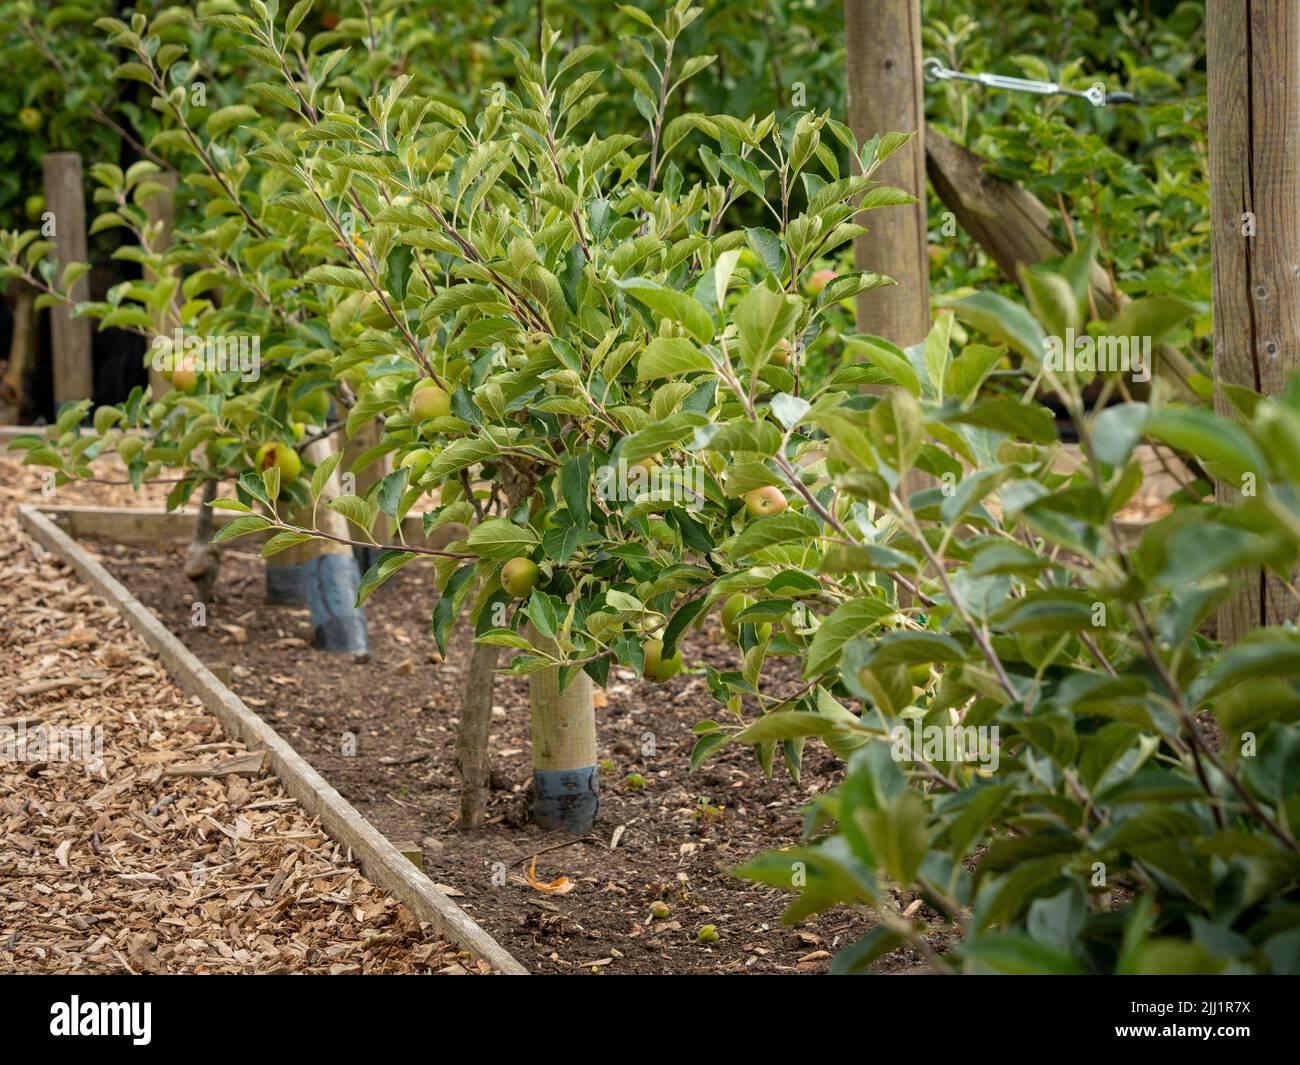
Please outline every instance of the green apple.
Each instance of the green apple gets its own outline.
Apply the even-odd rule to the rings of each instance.
[[[501,584],[514,598],[526,598],[536,585],[539,577],[539,569],[532,560],[522,556],[510,560],[503,567],[501,573]]]
[[[172,387],[183,393],[190,394],[196,390],[198,383],[198,375],[196,370],[185,368],[171,371],[169,378]]]
[[[736,621],[737,616],[745,609],[754,604],[755,600],[751,597],[742,593],[734,593],[725,600],[721,613],[721,620],[725,632],[733,638],[737,637],[739,628]]]
[[[44,196],[40,194],[34,194],[26,198],[25,205],[25,213],[28,220],[33,222],[39,221],[45,209],[46,202]]]
[[[431,380],[426,379],[417,383],[411,394],[409,412],[412,419],[416,421],[447,416],[451,411],[450,397],[448,393]]]
[[[663,659],[663,642],[659,640],[649,640],[644,646],[644,663],[643,676],[655,682],[663,682],[680,672],[683,667],[683,662],[680,649],[669,659]]]
[[[787,339],[782,338],[773,351],[769,361],[773,364],[784,367],[789,365],[793,352],[792,346]]]
[[[782,492],[774,486],[770,485],[754,489],[745,494],[744,498],[748,514],[752,517],[762,517],[780,514],[787,508],[788,502]]]
[[[433,453],[426,449],[418,449],[409,452],[404,455],[399,464],[399,468],[407,468],[411,471],[408,477],[408,484],[415,484],[420,480],[433,458]]]
[[[738,615],[746,609],[755,604],[756,600],[749,596],[742,593],[735,593],[724,602],[721,617],[724,630],[732,639],[738,639],[740,631],[740,625],[737,621]],[[772,626],[770,622],[753,623],[758,640],[763,643],[770,638],[772,631]]]
[[[29,132],[34,132],[40,129],[43,123],[43,116],[41,112],[35,108],[31,107],[23,107],[18,113],[18,120],[20,125]]]
[[[279,468],[282,482],[292,481],[300,474],[302,465],[301,458],[294,449],[279,441],[261,445],[255,455],[255,467],[259,472],[267,470],[273,465]]]

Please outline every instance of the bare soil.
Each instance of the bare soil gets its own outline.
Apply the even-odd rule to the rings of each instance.
[[[580,841],[543,833],[526,821],[530,767],[527,683],[522,678],[498,678],[490,742],[494,787],[484,831],[459,831],[455,736],[468,657],[463,644],[441,662],[431,636],[432,584],[416,564],[404,569],[366,604],[374,655],[368,664],[310,649],[311,627],[306,610],[265,606],[262,561],[249,551],[226,550],[217,595],[203,627],[192,625],[191,590],[181,571],[181,546],[136,547],[91,543],[111,570],[209,666],[227,667],[232,689],[267,719],[391,840],[421,845],[425,871],[525,966],[539,973],[826,972],[831,956],[871,928],[867,915],[839,910],[788,928],[780,922],[790,895],[733,877],[728,870],[760,852],[798,842],[807,799],[834,786],[841,774],[838,759],[813,742],[806,749],[801,782],[791,781],[782,766],[767,780],[747,748],[729,747],[691,774],[692,725],[717,713],[698,666],[735,668],[736,648],[709,631],[692,634],[682,646],[688,670],[662,686],[637,682],[630,673],[612,673],[598,716],[603,801],[596,834]],[[774,693],[798,687],[797,662],[779,660],[770,683]],[[915,971],[921,959],[903,947],[876,965],[883,972]],[[566,893],[545,892],[525,881],[534,854],[539,883],[566,877],[574,886]],[[720,938],[710,945],[697,939],[702,926],[714,925]],[[667,903],[668,918],[652,917],[654,902]],[[930,945],[942,952],[946,933],[935,930]]]

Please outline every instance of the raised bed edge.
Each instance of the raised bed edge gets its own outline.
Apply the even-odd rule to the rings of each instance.
[[[73,538],[101,538],[124,544],[157,543],[161,541],[188,541],[191,537],[197,512],[190,508],[168,511],[158,508],[111,507],[40,503],[36,507]],[[435,529],[429,537],[424,537],[421,514],[413,514],[403,518],[402,531],[406,543],[437,548],[464,537],[469,532],[462,524],[450,523]],[[236,512],[218,510],[213,513],[214,526],[218,528],[242,516]],[[270,533],[258,533],[247,538],[249,543],[262,543]]]
[[[267,752],[272,768],[287,789],[336,841],[349,847],[368,878],[406,904],[419,919],[424,920],[457,945],[506,975],[528,975],[528,970],[447,897],[348,802],[267,723],[227,688],[131,593],[34,504],[19,505],[19,522],[31,536],[66,562],[107,601],[114,605],[157,655],[183,689],[198,698],[236,737]]]

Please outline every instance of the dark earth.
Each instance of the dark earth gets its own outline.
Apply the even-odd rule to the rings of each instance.
[[[264,717],[390,840],[422,847],[424,871],[525,966],[538,973],[808,973],[828,971],[831,956],[871,928],[868,915],[836,910],[789,928],[780,922],[790,894],[735,878],[727,871],[758,853],[799,841],[805,802],[839,781],[840,760],[813,741],[805,749],[801,782],[796,785],[779,762],[768,780],[748,747],[727,746],[691,774],[692,726],[719,711],[704,683],[700,663],[734,669],[738,648],[722,639],[716,620],[683,641],[686,671],[663,685],[644,683],[615,668],[597,713],[602,803],[595,834],[576,842],[526,824],[530,769],[527,679],[501,676],[497,681],[490,742],[494,786],[484,831],[460,832],[455,741],[468,655],[462,642],[441,662],[431,635],[431,613],[437,592],[416,563],[401,571],[366,604],[373,655],[369,664],[310,649],[312,631],[307,610],[265,605],[262,560],[250,551],[225,550],[217,595],[204,628],[191,625],[192,588],[182,572],[183,546],[134,547],[94,542],[86,545],[210,667],[228,667],[232,690]],[[794,691],[800,684],[794,659],[772,659],[764,681],[771,693]],[[876,963],[877,972],[914,972],[924,963],[906,946]],[[575,884],[568,894],[542,892],[525,881],[533,854],[539,883],[566,877]],[[707,945],[696,938],[703,925],[714,925],[720,939]],[[930,944],[941,953],[946,937],[936,921]],[[650,910],[656,901],[668,905],[668,917],[657,920]],[[344,756],[348,732],[355,736],[355,755]],[[894,903],[906,908],[913,899],[894,895]],[[936,916],[923,906],[915,917]]]

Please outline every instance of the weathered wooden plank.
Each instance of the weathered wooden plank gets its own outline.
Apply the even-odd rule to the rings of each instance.
[[[87,236],[85,214],[85,192],[80,155],[75,152],[55,152],[45,155],[42,160],[46,209],[53,214],[55,229],[54,238],[58,268],[56,279],[61,283],[63,272],[69,262],[87,262]],[[67,306],[50,307],[52,337],[54,398],[56,405],[64,402],[89,398],[93,395],[93,373],[90,318],[72,318]],[[89,292],[87,279],[83,277],[70,287],[69,294],[74,301],[86,301]]]
[[[39,509],[75,538],[96,538],[131,544],[189,540],[192,533],[197,512],[191,508],[172,511],[116,507],[40,505]],[[427,539],[423,535],[421,516],[406,515],[402,523],[403,534],[408,544],[436,549],[467,535],[468,530],[463,525],[449,524],[437,530]],[[240,515],[230,511],[218,511],[213,514],[215,527],[219,528]],[[260,544],[267,534],[253,534],[245,539],[250,544]]]
[[[1239,385],[1272,395],[1281,391],[1287,377],[1300,368],[1300,140],[1300,0],[1210,0],[1206,15],[1213,279],[1214,359],[1217,410],[1227,416],[1234,412],[1224,393],[1224,385]],[[1295,616],[1294,603],[1278,579],[1257,570],[1246,575],[1243,592],[1219,610],[1219,637],[1232,642],[1261,625],[1277,624]],[[1243,485],[1218,483],[1217,497],[1227,504],[1239,499]]]
[[[920,0],[844,0],[849,124],[860,143],[886,131],[916,132],[916,136],[876,171],[875,178],[918,197],[917,205],[874,211],[863,222],[870,230],[854,239],[854,266],[893,277],[898,284],[858,295],[857,301],[857,327],[905,346],[921,341],[930,329],[924,114],[920,16]]]

